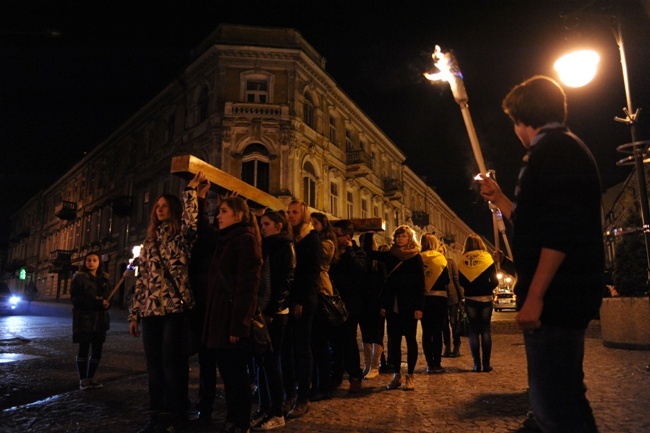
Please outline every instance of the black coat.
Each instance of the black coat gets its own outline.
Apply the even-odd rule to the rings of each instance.
[[[99,334],[105,338],[106,332],[110,326],[108,311],[104,309],[103,302],[109,294],[110,290],[108,283],[108,274],[102,273],[96,277],[84,271],[78,271],[74,276],[71,285],[71,299],[73,307],[73,343],[91,342],[92,334]]]
[[[266,316],[271,316],[289,307],[288,299],[291,287],[294,277],[294,271],[296,264],[296,257],[293,245],[293,241],[289,235],[277,234],[263,239],[262,249],[264,258],[263,273],[268,265],[269,278],[267,282],[263,276],[260,285],[260,291],[259,298],[269,299],[264,306],[260,301],[260,306]],[[271,285],[266,287],[267,283]]]

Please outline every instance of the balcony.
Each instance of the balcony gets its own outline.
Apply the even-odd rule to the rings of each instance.
[[[404,196],[404,184],[402,180],[391,178],[385,178],[383,182],[384,184],[384,197],[392,201],[400,201]]]
[[[60,219],[65,220],[73,220],[76,218],[77,208],[77,203],[69,201],[62,201],[55,206],[55,216]]]
[[[421,211],[413,211],[411,217],[413,224],[422,228],[426,227],[429,223],[429,215],[427,212]]]
[[[373,161],[371,155],[362,150],[354,150],[346,152],[346,174],[349,176],[354,178],[368,175],[373,172]]]
[[[253,119],[289,120],[289,113],[288,106],[277,104],[251,103],[244,103],[226,102],[224,109],[224,117],[241,117]]]
[[[72,256],[74,252],[73,250],[55,250],[50,252],[50,259],[51,265],[48,270],[53,273],[58,273],[66,270],[70,270],[72,266],[71,261]]]
[[[448,245],[449,245],[453,244],[456,240],[455,239],[455,234],[451,233],[445,233],[441,238],[444,243]]]

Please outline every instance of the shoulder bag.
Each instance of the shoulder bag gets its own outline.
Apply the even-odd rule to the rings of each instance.
[[[321,293],[319,293],[319,308],[322,319],[326,324],[335,327],[339,326],[345,322],[349,318],[349,313],[339,293],[335,290],[332,296]]]

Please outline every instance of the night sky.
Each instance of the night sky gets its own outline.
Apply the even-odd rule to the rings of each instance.
[[[549,1],[531,0],[435,1],[245,1],[82,1],[3,1],[0,7],[0,150],[0,240],[6,240],[9,218],[32,196],[58,178],[179,75],[191,60],[191,51],[221,23],[295,28],[327,61],[326,71],[407,156],[406,164],[427,181],[456,213],[476,231],[491,238],[491,219],[487,206],[475,190],[472,179],[477,170],[461,114],[447,84],[431,85],[421,74],[432,70],[431,54],[436,44],[455,51],[469,96],[469,106],[488,168],[495,169],[502,188],[511,196],[524,149],[515,137],[510,120],[501,112],[501,100],[512,86],[535,74],[555,76],[551,64],[567,46],[591,45],[601,53],[601,68],[594,82],[580,89],[568,89],[570,128],[584,139],[596,157],[606,188],[624,180],[631,168],[615,166],[623,156],[615,148],[631,140],[628,126],[612,121],[626,104],[618,49],[606,18],[621,6],[632,97],[636,108],[650,105],[650,19],[642,1]],[[640,113],[640,138],[649,138],[650,114]],[[587,4],[592,5],[567,20],[561,17]],[[56,39],[47,36],[52,29],[61,33]]]

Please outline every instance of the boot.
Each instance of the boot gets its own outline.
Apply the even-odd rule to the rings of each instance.
[[[371,372],[372,368],[372,344],[366,343],[363,344],[364,352],[364,368],[362,374],[363,377],[365,377]]]
[[[391,382],[385,387],[390,390],[395,389],[399,389],[402,384],[401,378],[401,374],[399,373],[395,373]]]
[[[413,374],[406,374],[406,379],[403,388],[403,390],[408,391],[413,391],[414,389],[414,379]]]
[[[442,355],[440,356],[445,357],[451,357],[452,352],[451,351],[450,347],[447,345],[445,345],[444,351]]]
[[[459,345],[454,345],[453,350],[451,354],[451,357],[459,357],[460,355],[459,349],[460,351]]]
[[[379,374],[380,362],[381,356],[383,352],[383,347],[379,344],[374,343],[372,346],[373,351],[372,356],[372,362],[370,371],[363,377],[366,379],[371,379],[376,378]]]

